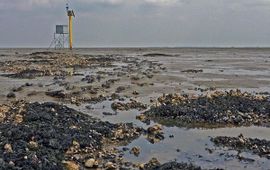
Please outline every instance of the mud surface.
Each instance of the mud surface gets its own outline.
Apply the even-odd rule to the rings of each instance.
[[[0,153],[0,169],[67,169],[72,170],[97,168],[106,169],[264,169],[268,170],[270,166],[268,151],[269,131],[270,49],[236,49],[156,48],[146,49],[75,49],[71,52],[66,50],[24,49],[0,49],[0,56]],[[242,133],[244,137],[236,137]]]

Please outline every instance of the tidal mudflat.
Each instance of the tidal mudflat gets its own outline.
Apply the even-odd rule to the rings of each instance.
[[[25,49],[0,49],[0,152],[0,169],[98,169],[270,169],[270,153],[269,149],[270,135],[270,49],[254,49],[169,48],[151,48],[137,49],[76,49],[71,52],[67,50]]]

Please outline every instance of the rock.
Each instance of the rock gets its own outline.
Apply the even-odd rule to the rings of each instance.
[[[101,114],[108,116],[116,115],[117,113],[104,112]]]
[[[172,135],[169,135],[169,138],[174,138],[174,135],[170,134]]]
[[[122,150],[124,151],[128,151],[130,149],[126,147],[123,147]]]
[[[16,115],[15,116],[15,120],[13,120],[17,123],[22,123],[23,121],[23,116],[19,114],[18,114]]]
[[[143,114],[139,114],[141,115],[137,115],[136,118],[137,119],[141,121],[142,121],[146,120],[146,116]]]
[[[38,143],[34,141],[30,141],[28,144],[29,148],[33,150],[37,149],[38,147]]]
[[[4,148],[7,153],[12,153],[13,151],[11,144],[6,144],[5,143]]]
[[[63,165],[64,163],[67,170],[79,170],[80,168],[80,166],[74,162],[72,161],[63,161]]]
[[[17,88],[13,88],[12,91],[14,92],[18,92],[23,90],[22,86],[21,86]]]
[[[84,165],[86,166],[84,167],[91,168],[92,168],[97,165],[97,161],[95,159],[91,158],[91,159],[86,160]]]
[[[130,151],[130,153],[136,155],[134,156],[139,156],[140,152],[140,148],[138,147],[133,147]]]
[[[140,170],[144,170],[144,164],[139,164],[139,168]]]
[[[24,84],[26,85],[25,86],[29,87],[32,86],[33,86],[33,84],[28,82]]]
[[[160,166],[161,165],[157,158],[152,158],[148,163],[144,165],[145,169],[150,169],[154,167]]]
[[[7,94],[7,98],[16,98],[16,97],[15,93],[11,92]]]
[[[113,170],[117,169],[115,165],[111,162],[107,162],[105,165],[105,168],[108,170]]]
[[[66,95],[63,90],[58,90],[60,91],[56,91],[46,92],[45,94],[52,97],[59,98],[65,98],[66,96]]]
[[[147,105],[146,105],[134,100],[130,100],[132,101],[127,103],[115,102],[111,104],[111,108],[114,110],[119,110],[123,111],[127,110],[125,111],[132,109],[143,110],[147,109]]]
[[[134,92],[131,94],[135,95],[139,95],[140,94],[136,91],[132,91]]]
[[[124,86],[119,86],[116,90],[115,92],[118,93],[120,93],[126,89]]]
[[[158,124],[157,124],[153,126],[148,128],[148,130],[147,128],[148,133],[152,134],[156,134],[160,132],[162,130],[162,126]]]

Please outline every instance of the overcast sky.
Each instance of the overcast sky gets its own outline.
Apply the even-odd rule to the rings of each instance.
[[[270,0],[69,0],[70,5],[76,13],[76,17],[74,21],[74,47],[105,47],[160,46],[178,46],[176,47],[190,46],[270,46]],[[56,24],[67,24],[67,18],[65,10],[66,0],[0,0],[0,47],[48,47],[52,39],[54,30]]]

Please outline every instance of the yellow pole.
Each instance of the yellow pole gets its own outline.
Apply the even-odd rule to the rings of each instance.
[[[70,50],[72,50],[72,37],[73,39],[72,34],[72,17],[73,16],[69,15],[69,40]]]

